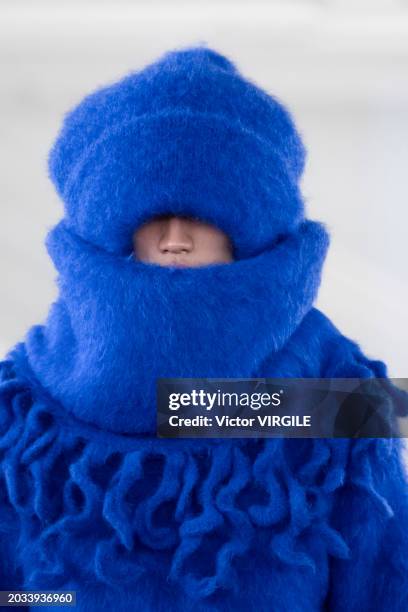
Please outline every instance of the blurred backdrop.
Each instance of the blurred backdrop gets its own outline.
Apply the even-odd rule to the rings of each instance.
[[[64,112],[97,86],[116,79],[154,59],[170,48],[203,42],[232,57],[244,74],[282,100],[291,110],[308,147],[309,158],[302,186],[309,217],[327,222],[332,240],[317,304],[346,335],[356,340],[367,354],[388,364],[390,376],[408,377],[407,288],[408,166],[408,1],[389,0],[306,0],[264,1],[213,0],[191,1],[147,0],[135,1],[1,0],[0,11],[1,94],[0,99],[0,207],[0,354],[23,337],[28,326],[43,319],[55,295],[54,272],[43,245],[45,234],[61,215],[61,206],[46,175],[46,154],[57,132]]]

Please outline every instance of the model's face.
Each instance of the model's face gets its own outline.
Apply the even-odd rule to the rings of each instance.
[[[145,223],[136,230],[133,236],[134,254],[137,259],[145,262],[158,264],[164,266],[189,267],[201,266],[214,263],[227,263],[233,261],[233,248],[228,236],[221,230],[213,225],[191,217],[167,214],[155,217]]]

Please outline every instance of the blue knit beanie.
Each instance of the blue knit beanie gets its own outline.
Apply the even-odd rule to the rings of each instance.
[[[67,225],[80,237],[110,252],[124,255],[132,252],[132,235],[137,227],[152,216],[165,213],[190,215],[216,225],[231,237],[237,259],[252,256],[271,246],[280,237],[295,230],[304,217],[304,207],[298,184],[304,166],[305,150],[291,117],[283,105],[240,74],[235,65],[226,57],[206,47],[193,47],[169,52],[147,67],[89,95],[65,117],[64,125],[49,155],[49,173],[64,203]]]

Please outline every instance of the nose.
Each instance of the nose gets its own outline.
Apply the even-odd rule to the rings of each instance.
[[[191,251],[193,247],[192,239],[187,230],[186,223],[183,218],[173,217],[166,221],[164,230],[160,238],[159,244],[159,248],[162,253],[170,253],[174,254],[187,253]]]

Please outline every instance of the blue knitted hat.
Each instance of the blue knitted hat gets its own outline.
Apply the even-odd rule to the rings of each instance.
[[[62,129],[50,153],[49,160],[50,175],[64,202],[67,225],[84,239],[112,253],[125,254],[132,252],[132,236],[135,228],[153,216],[165,213],[190,215],[214,224],[228,234],[233,242],[236,259],[252,256],[271,246],[277,238],[296,229],[304,217],[304,207],[298,184],[304,166],[305,149],[289,113],[277,100],[243,77],[231,61],[208,47],[194,47],[169,52],[147,67],[89,95],[66,116]]]

